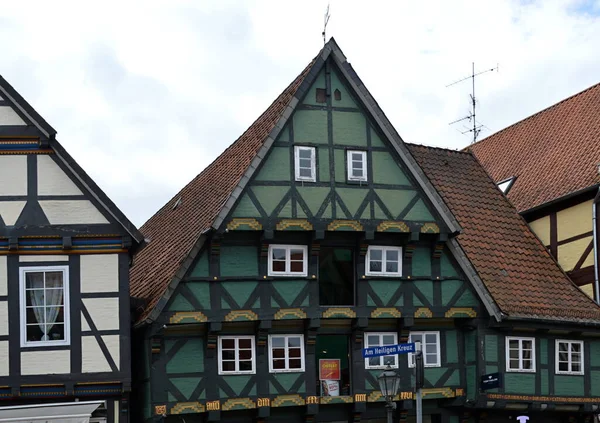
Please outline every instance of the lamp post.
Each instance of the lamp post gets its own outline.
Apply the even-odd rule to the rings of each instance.
[[[389,365],[386,370],[378,377],[378,379],[380,390],[386,401],[387,419],[387,423],[392,423],[393,419],[392,417],[393,411],[396,407],[396,403],[392,400],[397,394],[399,388],[400,382],[400,377],[396,371],[392,370]]]

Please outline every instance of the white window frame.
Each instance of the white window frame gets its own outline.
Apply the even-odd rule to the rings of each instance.
[[[306,245],[292,245],[274,244],[270,244],[268,252],[268,276],[275,276],[298,277],[307,277],[308,261],[308,249]],[[273,262],[272,251],[274,248],[286,250],[286,270],[282,272],[277,271],[273,271]],[[301,249],[303,252],[303,272],[291,272],[291,261],[290,250],[292,249]]]
[[[218,344],[218,375],[231,375],[252,374],[256,374],[256,356],[255,337],[248,335],[238,335],[234,336],[219,336],[217,340]],[[227,339],[231,339],[235,340],[235,352],[236,350],[235,366],[236,370],[232,371],[227,371],[223,370],[222,361],[222,341]],[[248,371],[239,370],[239,339],[251,339],[252,361],[252,369]]]
[[[41,266],[19,267],[20,308],[20,343],[21,347],[37,347],[60,346],[66,346],[70,345],[70,327],[69,274],[69,266]],[[63,311],[64,319],[64,340],[40,341],[27,341],[26,312],[26,279],[25,277],[26,273],[33,273],[36,272],[63,272],[63,293],[64,307]]]
[[[392,246],[369,245],[366,257],[365,272],[367,276],[399,277],[403,276],[402,275],[402,263],[403,259],[402,252],[402,247]],[[382,272],[375,272],[370,270],[371,253],[372,249],[378,249],[382,250]],[[386,265],[386,251],[398,251],[398,272],[389,272],[385,271]]]
[[[536,340],[532,337],[528,337],[506,336],[505,343],[505,352],[506,368],[506,372],[531,373],[536,373]],[[518,357],[519,364],[519,368],[517,369],[510,368],[510,341],[519,341],[519,359]],[[523,341],[531,341],[532,349],[531,357],[532,365],[532,369],[523,369]]]
[[[346,160],[347,162],[347,177],[348,181],[368,181],[367,156],[367,152],[360,150],[347,150]],[[352,158],[352,154],[356,153],[360,154],[363,166],[363,177],[358,177],[353,175]]]
[[[394,340],[392,345],[398,345],[398,336],[397,332],[364,332],[364,348],[384,346],[382,343],[383,336],[387,336],[394,335]],[[386,356],[377,357],[375,358],[379,358],[379,365],[370,365],[369,360],[371,358],[365,358],[365,369],[384,369],[388,366],[383,364],[383,360]],[[372,345],[368,344],[368,336],[379,336],[379,343],[376,345]],[[394,359],[394,364],[389,367],[394,368],[398,368],[398,355],[397,354],[393,355]]]
[[[268,336],[269,360],[269,373],[299,373],[305,371],[305,359],[304,338],[304,334],[274,334]],[[273,366],[273,355],[272,338],[274,337],[285,338],[285,354],[284,358],[286,363],[284,369],[275,369]],[[297,369],[289,369],[289,363],[290,358],[289,355],[287,341],[290,337],[300,338],[300,352],[301,368]]]
[[[555,341],[555,370],[556,374],[582,375],[584,375],[584,341],[573,340],[557,339]],[[564,343],[568,344],[568,365],[570,370],[573,364],[571,354],[571,348],[570,348],[572,344],[580,344],[580,365],[581,371],[571,371],[573,370],[563,371],[559,370],[559,343]]]
[[[423,342],[421,342],[421,350],[423,354],[423,361],[424,367],[441,367],[441,354],[440,331],[410,331],[409,334],[409,343],[413,343],[413,335],[421,335]],[[436,336],[436,363],[427,363],[426,357],[426,347],[425,343],[426,335],[432,335],[432,334]],[[408,356],[408,368],[415,368],[415,354],[409,353]]]
[[[316,182],[316,148],[307,146],[294,146],[295,178],[296,181],[311,182]],[[299,151],[302,150],[311,151],[311,177],[305,177],[300,175],[300,158]]]

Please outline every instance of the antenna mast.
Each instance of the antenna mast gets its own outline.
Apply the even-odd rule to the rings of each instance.
[[[326,43],[326,30],[328,22],[330,18],[330,12],[329,14],[330,5],[328,4],[325,15],[324,16],[324,28],[322,34],[324,46]]]
[[[473,134],[473,139],[472,143],[475,143],[483,125],[477,125],[476,116],[476,105],[477,103],[475,95],[475,77],[482,74],[493,71],[499,71],[499,63],[495,68],[487,69],[477,73],[475,73],[475,65],[473,61],[472,66],[472,73],[470,76],[463,78],[448,85],[445,87],[449,87],[464,81],[471,79],[472,81],[471,105],[472,107],[471,112],[466,116],[449,123],[450,125],[466,120],[472,121],[473,127],[464,131],[460,133],[464,134],[470,132]]]

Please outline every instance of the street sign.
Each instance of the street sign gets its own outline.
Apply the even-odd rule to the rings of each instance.
[[[496,372],[496,373],[487,374],[482,376],[481,377],[480,389],[483,391],[500,387],[501,383],[501,380],[500,373]]]
[[[382,356],[395,355],[415,352],[415,343],[404,343],[406,344],[401,344],[384,346],[365,348],[361,351],[364,358],[378,357]]]

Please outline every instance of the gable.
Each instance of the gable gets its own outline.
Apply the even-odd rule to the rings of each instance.
[[[333,230],[353,228],[357,230],[416,232],[438,232],[448,230],[424,194],[408,168],[348,85],[340,69],[329,59],[322,67],[276,139],[227,219],[228,229],[318,229]],[[315,181],[296,181],[296,154],[294,149],[299,146],[314,148]],[[365,152],[367,181],[352,181],[348,172],[348,151]]]

